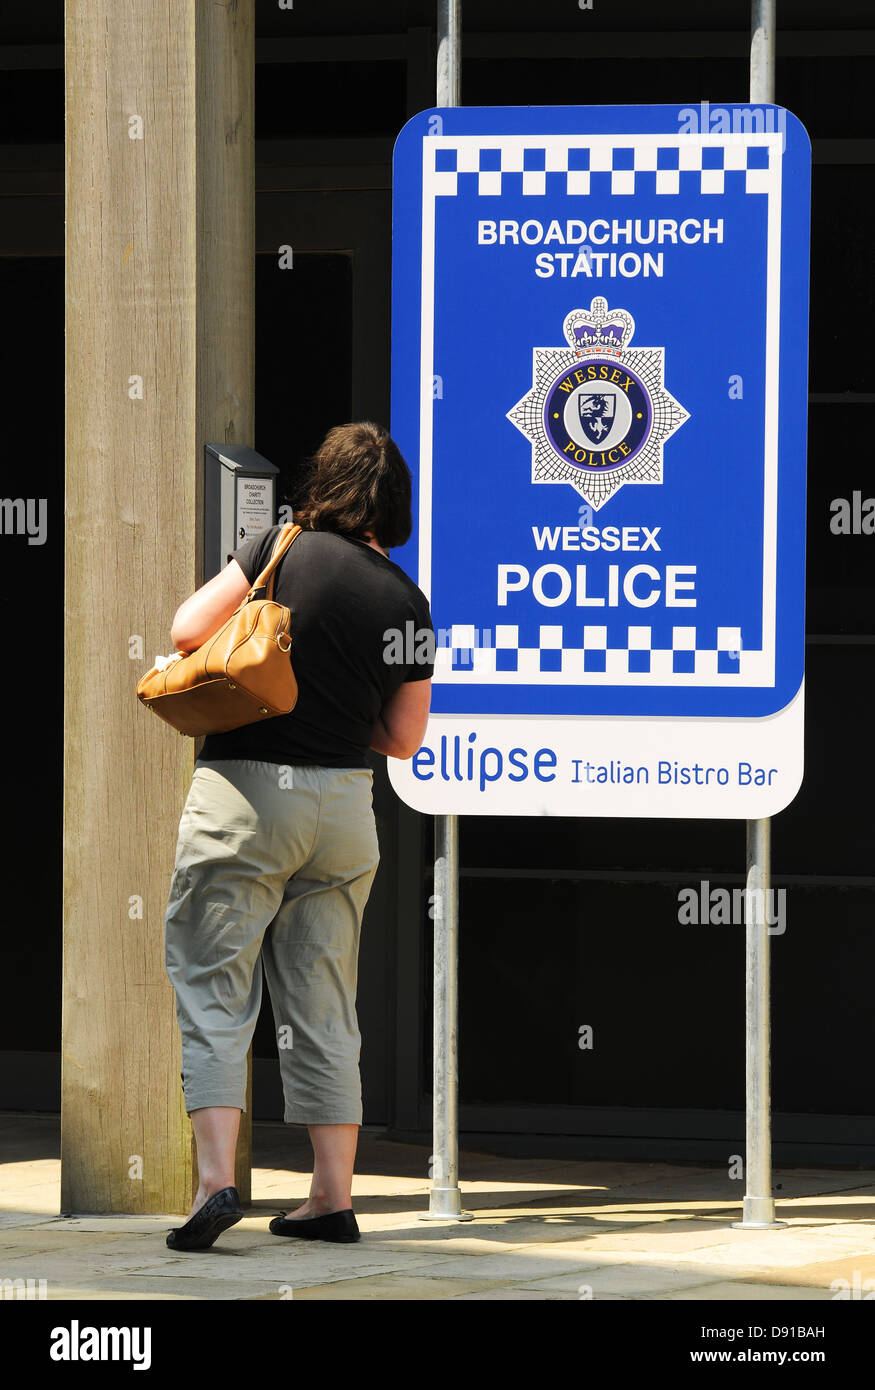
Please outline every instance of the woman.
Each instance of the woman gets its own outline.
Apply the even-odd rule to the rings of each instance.
[[[434,656],[430,609],[423,593],[387,555],[411,533],[411,480],[407,465],[385,429],[366,421],[331,429],[312,462],[306,497],[294,518],[304,528],[277,567],[274,598],[291,609],[291,656],[300,691],[294,712],[205,738],[182,815],[165,923],[167,971],[176,991],[182,1041],[183,1087],[197,1145],[199,1186],[187,1224],[169,1233],[166,1243],[176,1249],[204,1249],[243,1215],[233,1176],[240,1115],[246,1104],[247,1054],[260,1009],[262,957],[277,1031],[286,1123],[307,1124],[315,1155],[309,1200],[269,1224],[276,1235],[344,1241],[360,1239],[351,1201],[351,1184],[362,1106],[355,999],[360,925],[379,859],[367,749],[404,760],[421,746],[428,718],[432,662],[396,663],[393,631],[426,633],[416,650]],[[240,546],[222,571],[180,606],[170,637],[178,650],[195,650],[231,616],[267,562],[280,529],[276,526]]]

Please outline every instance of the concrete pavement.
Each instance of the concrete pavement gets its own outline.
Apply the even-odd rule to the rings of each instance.
[[[172,1252],[163,1241],[168,1228],[182,1223],[182,1216],[60,1216],[59,1119],[51,1116],[0,1114],[0,1298],[43,1289],[48,1299],[345,1300],[765,1300],[806,1301],[861,1298],[875,1294],[875,1171],[786,1169],[774,1174],[781,1186],[777,1212],[788,1228],[764,1232],[732,1230],[731,1222],[739,1217],[743,1183],[708,1165],[502,1157],[463,1150],[460,1165],[463,1206],[474,1214],[472,1222],[437,1224],[419,1219],[428,1208],[428,1147],[390,1142],[374,1131],[361,1131],[353,1200],[363,1239],[353,1246],[281,1239],[266,1230],[271,1216],[304,1200],[309,1187],[310,1145],[304,1129],[258,1123],[254,1130],[253,1200],[246,1217],[203,1253]]]

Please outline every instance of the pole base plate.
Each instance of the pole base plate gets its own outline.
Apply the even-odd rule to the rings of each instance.
[[[774,1198],[766,1193],[761,1195],[755,1194],[744,1195],[742,1207],[742,1220],[731,1223],[733,1229],[752,1229],[761,1230],[783,1228],[789,1223],[776,1219]]]
[[[783,1228],[788,1227],[789,1223],[784,1221],[777,1220],[760,1222],[743,1220],[731,1222],[731,1229],[764,1230]]]
[[[468,1221],[473,1220],[473,1213],[463,1211],[461,1203],[461,1192],[458,1186],[432,1186],[429,1195],[429,1212],[419,1214],[419,1219],[437,1221]]]

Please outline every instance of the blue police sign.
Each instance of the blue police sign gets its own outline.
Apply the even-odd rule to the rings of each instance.
[[[401,131],[395,150],[392,432],[416,473],[416,523],[411,542],[393,556],[429,594],[438,640],[430,726],[424,747],[410,764],[390,764],[393,784],[408,803],[432,812],[754,817],[773,813],[790,801],[801,783],[810,141],[798,120],[780,107],[712,107],[701,122],[694,107],[457,108],[421,113]]]

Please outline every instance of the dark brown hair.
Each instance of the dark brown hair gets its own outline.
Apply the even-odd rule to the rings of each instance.
[[[409,538],[412,528],[410,471],[398,448],[385,428],[370,421],[343,424],[330,430],[312,459],[302,493],[293,519],[305,529],[334,532],[364,541],[366,532],[372,531],[377,542],[386,549],[403,545]]]

